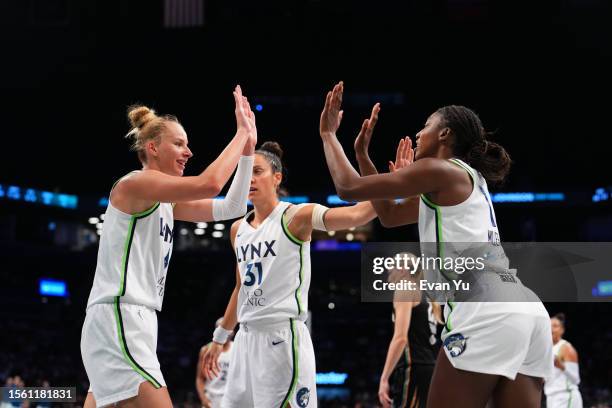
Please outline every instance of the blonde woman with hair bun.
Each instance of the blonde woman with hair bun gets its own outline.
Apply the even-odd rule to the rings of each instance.
[[[216,160],[197,176],[182,177],[186,164],[193,155],[189,147],[187,134],[175,116],[158,114],[146,106],[131,106],[127,114],[132,128],[127,135],[142,165],[142,169],[128,174],[117,181],[111,190],[98,252],[97,264],[81,337],[81,355],[91,385],[84,406],[88,408],[109,406],[159,408],[172,408],[172,403],[156,356],[157,340],[157,311],[161,311],[167,273],[172,251],[174,220],[197,222],[233,219],[245,215],[253,164],[253,156],[257,138],[254,115],[239,86],[233,91],[237,129],[233,138]],[[225,199],[215,199],[231,176],[235,169],[236,173]]]

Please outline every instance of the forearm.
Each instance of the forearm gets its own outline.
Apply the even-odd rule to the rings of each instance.
[[[355,212],[354,222],[354,226],[360,226],[365,224],[376,218],[377,214],[373,206],[373,202],[367,201],[365,202],[361,202],[354,205],[353,209]]]
[[[322,134],[323,146],[327,164],[336,190],[341,197],[344,191],[349,190],[360,177],[356,170],[353,168],[335,134],[331,134]]]
[[[237,303],[238,297],[239,287],[236,287],[233,291],[231,296],[229,302],[223,317],[222,327],[227,330],[233,330],[237,323]]]
[[[213,220],[218,221],[231,219],[239,217],[245,214],[247,209],[247,202],[252,174],[253,163],[254,159],[253,156],[241,156],[236,173],[233,179],[227,194],[224,199],[217,199],[213,201],[212,206]]]
[[[390,376],[398,362],[404,350],[407,343],[407,339],[400,337],[394,337],[390,343],[382,375],[381,376],[381,380],[388,381]]]
[[[368,175],[379,174],[374,164],[371,160],[367,152],[362,152],[356,151],[356,157],[361,175],[365,176]]]
[[[237,165],[239,159],[243,151],[244,146],[248,139],[248,133],[245,131],[238,131],[230,142],[216,159],[200,174],[200,178],[207,181],[209,180],[213,183],[219,186],[219,191],[227,181],[228,181]]]
[[[568,380],[573,384],[577,385],[580,383],[579,368],[577,363],[568,361],[564,363],[563,368],[562,368]]]
[[[199,376],[196,380],[196,389],[197,393],[202,405],[206,402],[205,389],[205,383]]]
[[[389,199],[384,200],[372,200],[370,201],[382,225],[388,227],[393,225],[392,214],[395,206],[397,205],[395,200]],[[356,156],[361,175],[364,176],[379,174],[375,166],[366,152],[357,152]]]

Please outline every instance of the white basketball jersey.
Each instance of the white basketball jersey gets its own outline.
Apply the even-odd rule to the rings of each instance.
[[[224,394],[227,382],[227,376],[229,369],[229,365],[232,358],[234,349],[232,341],[229,341],[229,347],[227,351],[221,352],[218,358],[218,364],[220,368],[219,375],[206,382],[205,389],[208,398],[219,400]]]
[[[243,323],[273,323],[291,318],[305,321],[307,317],[308,303],[308,292],[311,278],[310,243],[301,241],[291,235],[284,221],[284,213],[291,204],[286,202],[280,202],[269,215],[257,228],[253,228],[247,221],[252,212],[248,213],[240,223],[234,243],[239,271],[242,283],[238,298],[238,322]]]
[[[129,215],[113,207],[110,200],[105,214],[103,229],[99,245],[97,263],[94,279],[87,306],[99,303],[112,303],[116,301],[146,306],[161,311],[167,271],[172,253],[173,231],[173,205],[168,203],[157,203],[149,209],[137,214]]]
[[[418,225],[421,242],[464,243],[471,243],[484,242],[499,243],[499,233],[494,212],[486,182],[483,176],[463,161],[455,158],[450,161],[466,170],[472,179],[473,183],[473,189],[471,194],[464,202],[451,206],[439,206],[431,202],[426,196],[422,194],[419,206],[419,214]]]
[[[546,380],[544,388],[545,394],[549,396],[556,393],[565,392],[570,392],[574,390],[578,390],[578,386],[569,381],[566,376],[563,370],[560,369],[555,366],[553,369],[553,373],[551,377]],[[559,356],[561,352],[562,347],[566,344],[571,344],[562,338],[560,341],[553,345],[553,356]]]
[[[482,248],[486,245],[487,257],[484,268],[488,271],[497,271],[506,274],[516,272],[509,269],[509,261],[501,245],[499,231],[495,214],[486,181],[482,175],[460,159],[452,158],[450,162],[466,170],[473,182],[472,192],[466,200],[458,204],[450,206],[443,206],[435,204],[424,195],[420,196],[418,225],[422,252],[428,257],[452,258],[459,257],[482,256]],[[461,302],[461,313],[469,315],[509,312],[517,312],[540,315],[546,312],[539,302],[518,302],[488,302]],[[528,295],[532,292],[520,285],[513,289],[516,293]],[[499,287],[491,288],[491,300],[496,299],[493,290],[497,289],[503,292],[508,290],[500,282]],[[444,309],[445,320],[451,311],[456,309],[454,301]],[[461,277],[442,270],[443,280]],[[445,330],[450,331],[448,323]],[[476,252],[470,252],[470,246]]]

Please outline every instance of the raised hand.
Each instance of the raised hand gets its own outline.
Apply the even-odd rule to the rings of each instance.
[[[255,149],[257,142],[257,131],[256,124],[255,115],[251,108],[247,97],[242,96],[242,108],[246,115],[248,124],[248,128],[246,130],[249,136],[247,141],[245,144],[242,154],[246,156],[252,155]]]
[[[363,123],[360,131],[354,143],[354,148],[357,153],[363,154],[367,154],[373,131],[378,119],[378,115],[380,111],[380,104],[376,103],[372,109],[371,115],[369,119],[365,119]]]
[[[201,367],[202,373],[207,380],[210,380],[215,377],[219,375],[220,368],[218,364],[218,360],[219,356],[223,349],[223,345],[213,342],[212,342],[206,349],[201,358]]]
[[[240,85],[236,85],[233,95],[235,100],[235,112],[237,127],[237,132],[249,132],[251,124],[248,114],[248,110],[251,110],[248,106],[248,102],[245,102]]]
[[[407,137],[400,139],[396,153],[396,157],[395,162],[389,160],[389,171],[394,172],[411,164],[414,162],[414,149],[412,149],[412,142],[409,136],[405,136]]]
[[[343,92],[343,83],[342,81],[334,86],[333,90],[328,92],[326,98],[325,105],[320,118],[320,134],[322,137],[328,135],[335,135],[340,125],[343,114],[341,107]]]

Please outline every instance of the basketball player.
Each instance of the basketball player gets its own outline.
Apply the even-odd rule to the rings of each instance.
[[[210,343],[202,347],[200,351],[199,356],[196,374],[196,390],[201,401],[203,408],[220,408],[222,398],[225,392],[225,388],[227,383],[227,374],[233,353],[232,340],[231,336],[224,345],[222,351],[219,356],[218,363],[220,370],[220,375],[209,380],[204,377],[204,371],[202,367],[203,360]],[[222,324],[223,316],[215,322],[215,327],[218,327]]]
[[[141,171],[133,172],[120,179],[112,188],[99,247],[97,265],[81,336],[81,353],[91,386],[84,407],[116,405],[123,407],[172,407],[156,354],[157,336],[157,321],[156,312],[161,310],[167,272],[172,250],[174,219],[189,221],[206,221],[236,218],[245,213],[256,138],[255,120],[247,100],[242,95],[239,86],[234,92],[237,131],[233,139],[217,159],[197,177],[181,177],[186,164],[191,156],[186,133],[174,116],[157,116],[155,112],[143,106],[130,108],[128,115],[133,129],[127,135],[134,140],[133,146],[143,166]],[[238,169],[225,200],[212,200],[227,181],[238,164]]]
[[[435,302],[428,302],[419,290],[396,290],[394,294],[392,319],[394,324],[394,332],[388,351],[380,381],[378,394],[380,403],[385,408],[425,407],[436,356],[438,350],[437,327],[438,323],[442,324],[441,307]],[[395,269],[390,273],[388,282],[399,282],[403,280],[418,282],[422,276],[420,272],[412,274],[407,271]],[[413,253],[407,255],[414,257]]]
[[[434,242],[439,249],[446,243],[489,243],[499,249],[499,232],[486,183],[502,181],[508,172],[511,160],[502,147],[486,140],[486,134],[478,116],[472,111],[462,106],[447,106],[439,109],[428,118],[423,129],[417,135],[416,160],[398,171],[379,175],[368,155],[368,147],[380,107],[376,104],[369,119],[365,120],[355,143],[356,153],[363,177],[352,167],[336,137],[342,116],[341,106],[343,85],[341,81],[327,95],[320,122],[320,130],[327,163],[338,194],[345,200],[371,200],[384,225],[404,225],[418,222],[421,243]],[[428,398],[428,407],[484,407],[490,399],[498,406],[540,407],[543,379],[551,374],[553,360],[548,317],[544,307],[513,275],[505,289],[525,294],[519,299],[535,299],[528,302],[447,302],[445,309],[446,325],[442,337],[444,346],[438,357]],[[503,292],[498,286],[504,283],[495,273],[488,272],[481,277],[497,282],[492,289]],[[409,198],[398,204],[392,200],[397,197]]]
[[[571,344],[563,338],[565,331],[565,314],[559,313],[554,316],[550,319],[551,323],[554,360],[553,376],[547,380],[544,387],[547,408],[582,408],[582,398],[578,387],[580,380],[577,352]]]
[[[274,407],[313,408],[317,407],[315,358],[310,334],[304,322],[307,317],[309,288],[311,279],[310,242],[312,230],[340,230],[365,224],[376,216],[370,203],[361,203],[351,207],[329,209],[319,204],[306,204],[294,205],[279,201],[278,190],[282,180],[282,152],[278,143],[266,142],[256,151],[249,197],[255,208],[242,219],[235,222],[231,229],[231,239],[237,257],[236,284],[224,316],[222,325],[215,330],[212,343],[205,357],[204,369],[207,379],[218,374],[217,357],[236,323],[240,321],[240,328],[235,337],[233,358],[230,364],[227,387],[222,404],[223,408],[242,408],[246,407],[267,408]]]

